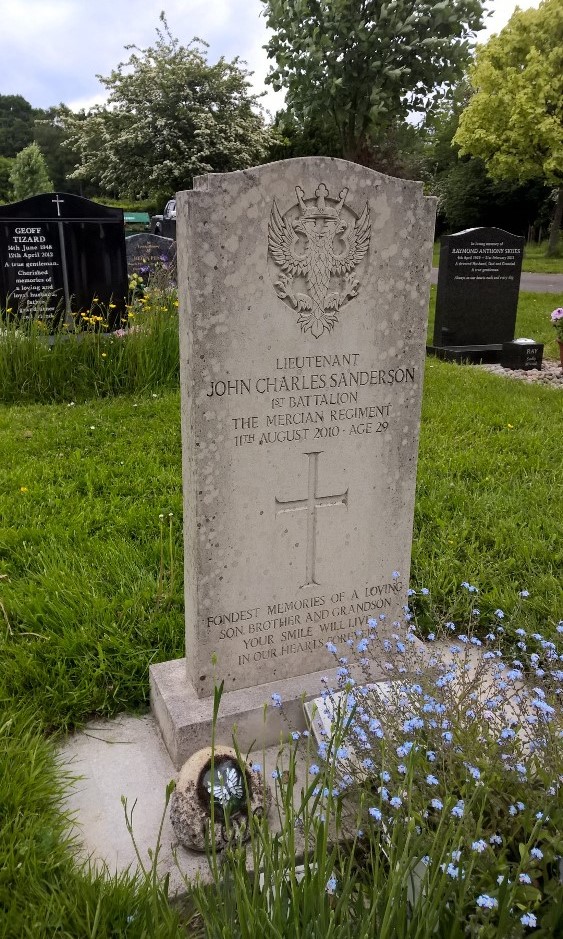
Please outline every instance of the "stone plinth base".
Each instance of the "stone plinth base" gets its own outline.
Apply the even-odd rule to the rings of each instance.
[[[286,739],[292,731],[303,731],[306,727],[303,705],[304,701],[319,696],[322,688],[321,679],[325,675],[333,686],[337,686],[336,669],[312,672],[295,678],[288,678],[244,689],[223,693],[215,733],[216,743],[232,746],[234,731],[241,752],[256,751],[279,744],[281,736]],[[172,761],[177,769],[195,752],[211,744],[213,698],[198,698],[187,677],[185,658],[150,666],[151,707]],[[281,709],[272,707],[272,697],[274,693],[280,694],[283,704]]]
[[[428,354],[431,354],[441,359],[460,363],[467,362],[474,364],[481,363],[497,363],[501,361],[503,352],[503,344],[488,344],[486,345],[475,345],[445,346],[427,345],[426,350]]]

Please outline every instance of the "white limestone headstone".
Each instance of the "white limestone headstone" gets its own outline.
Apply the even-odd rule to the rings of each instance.
[[[183,448],[187,681],[198,699],[211,695],[215,680],[224,680],[227,692],[306,675],[334,664],[325,643],[342,641],[383,611],[389,621],[400,618],[409,572],[435,204],[423,195],[421,183],[391,178],[360,166],[336,159],[310,157],[266,165],[245,171],[198,178],[194,191],[177,194]]]

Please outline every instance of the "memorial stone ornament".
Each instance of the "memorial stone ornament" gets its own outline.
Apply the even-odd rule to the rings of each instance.
[[[192,850],[205,851],[211,840],[220,851],[235,839],[244,841],[249,837],[248,822],[248,813],[258,816],[268,812],[271,804],[271,791],[265,784],[261,768],[255,763],[240,764],[235,749],[217,745],[212,762],[212,748],[204,748],[193,755],[183,766],[171,799],[170,815],[174,831],[180,843]],[[213,806],[213,827],[212,822],[212,802]]]
[[[325,331],[330,332],[338,321],[338,311],[359,293],[359,281],[354,270],[369,249],[371,229],[369,207],[367,201],[359,218],[344,202],[349,191],[345,187],[336,199],[330,197],[328,187],[322,182],[315,191],[316,200],[306,199],[302,187],[296,186],[297,203],[282,217],[274,198],[269,225],[269,254],[280,271],[274,282],[277,295],[298,312],[298,322],[303,332],[309,331],[318,340]]]

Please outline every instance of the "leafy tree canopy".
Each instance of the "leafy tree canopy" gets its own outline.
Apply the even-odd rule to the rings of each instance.
[[[563,5],[560,0],[543,0],[538,8],[515,12],[504,29],[477,50],[476,61],[470,72],[470,79],[475,92],[462,116],[454,141],[459,145],[461,153],[483,158],[492,178],[524,180],[538,178],[559,189],[558,198],[550,240],[550,252],[555,251],[563,210]]]
[[[45,192],[53,191],[53,185],[49,177],[45,161],[40,149],[36,143],[32,143],[17,154],[14,160],[10,176],[10,181],[12,185],[13,199],[17,201]]]
[[[58,190],[75,192],[80,190],[80,184],[76,181],[68,179],[73,172],[78,161],[77,155],[66,145],[67,139],[67,134],[64,129],[62,115],[72,113],[65,105],[61,104],[57,107],[36,110],[33,132],[34,141],[38,144],[45,159],[49,175],[52,179],[54,188]]]
[[[33,141],[34,112],[30,103],[21,95],[0,95],[0,156],[13,157],[24,148]]]
[[[262,0],[266,8],[267,24],[275,32],[267,46],[269,56],[277,64],[267,80],[277,89],[284,87],[287,93],[287,105],[301,120],[318,116],[335,127],[339,136],[342,154],[346,158],[369,164],[372,150],[387,129],[403,121],[409,111],[425,111],[432,96],[439,94],[459,77],[467,61],[471,36],[482,26],[483,0],[379,0]]]
[[[249,93],[248,73],[241,66],[237,57],[231,63],[222,58],[212,66],[206,60],[206,44],[197,38],[184,47],[170,32],[165,17],[161,14],[162,29],[157,29],[157,44],[144,50],[130,45],[131,55],[127,62],[119,64],[109,77],[98,76],[109,92],[108,107],[96,107],[87,114],[61,117],[69,133],[71,146],[80,154],[80,164],[73,176],[99,183],[104,192],[140,197],[157,191],[167,195],[190,185],[195,175],[211,171],[225,172],[250,166],[262,160],[270,141],[270,132],[265,128],[257,99]]]
[[[0,202],[9,202],[12,195],[12,188],[10,180],[10,176],[13,165],[13,159],[1,156],[0,157]]]

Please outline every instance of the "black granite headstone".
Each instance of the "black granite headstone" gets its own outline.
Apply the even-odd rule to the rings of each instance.
[[[111,330],[125,317],[128,286],[123,215],[123,210],[101,205],[73,194],[45,193],[0,208],[0,309],[15,319],[39,317],[54,329],[64,319],[70,320],[82,312],[88,313],[94,305],[96,315],[104,315]]]
[[[524,244],[524,238],[496,228],[475,228],[442,238],[440,256],[433,343],[429,350],[445,358],[490,361],[500,361],[503,343],[513,341]]]
[[[541,370],[542,365],[544,345],[531,340],[523,339],[516,340],[503,344],[501,363],[504,368],[515,370]]]

